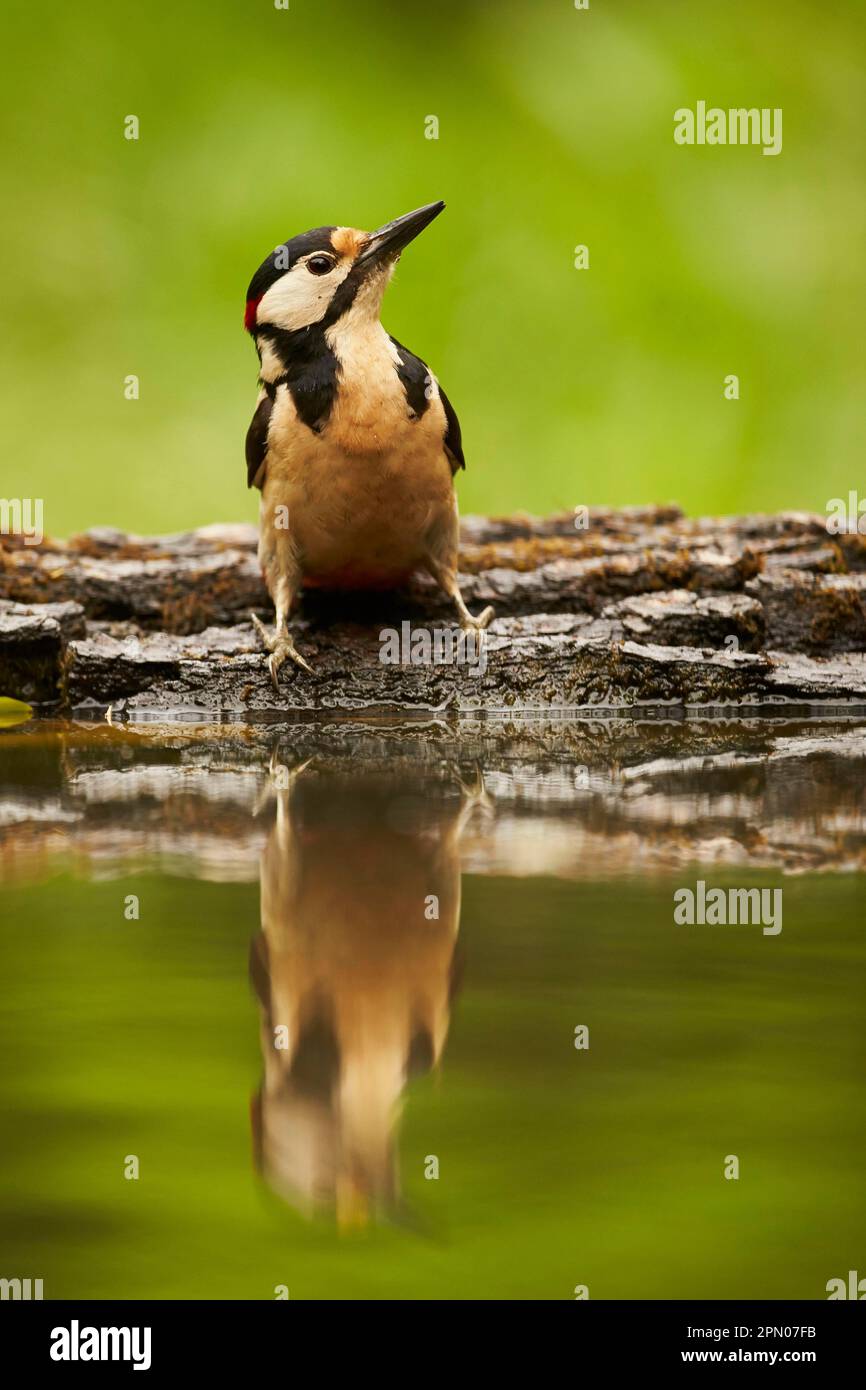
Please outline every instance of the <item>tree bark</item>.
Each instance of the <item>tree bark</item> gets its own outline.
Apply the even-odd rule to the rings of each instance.
[[[547,517],[465,518],[462,532],[461,585],[470,610],[491,603],[497,612],[482,651],[424,649],[424,633],[453,627],[453,610],[430,582],[420,578],[399,595],[305,595],[294,623],[297,644],[314,669],[312,676],[286,664],[275,693],[248,611],[272,617],[255,552],[255,527],[213,526],[176,536],[141,538],[103,529],[33,547],[4,536],[0,550],[0,694],[22,699],[49,713],[111,708],[114,718],[244,716],[301,711],[523,712],[654,706],[758,708],[780,705],[866,707],[866,536],[828,534],[825,519],[807,514],[690,519],[670,507],[590,512],[581,530],[570,512]],[[392,665],[384,661],[383,630],[402,632],[404,622],[418,638],[414,660]]]

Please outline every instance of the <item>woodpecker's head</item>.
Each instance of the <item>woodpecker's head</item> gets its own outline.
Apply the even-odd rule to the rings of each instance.
[[[321,227],[294,237],[277,247],[255,272],[247,291],[244,326],[252,335],[295,334],[319,324],[323,329],[333,324],[353,306],[372,317],[378,317],[384,291],[402,250],[444,209],[444,202],[438,201],[417,209],[369,233],[348,227]]]

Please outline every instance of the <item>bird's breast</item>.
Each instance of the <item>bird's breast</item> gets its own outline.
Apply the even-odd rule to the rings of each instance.
[[[336,393],[330,414],[323,430],[333,447],[352,455],[379,455],[390,452],[412,439],[410,427],[415,421],[398,374],[399,360],[396,349],[380,323],[354,322],[349,314],[328,332],[327,341],[337,363]]]
[[[403,583],[426,553],[431,532],[457,525],[451,469],[443,448],[445,416],[437,394],[421,416],[410,408],[397,369],[396,349],[379,325],[379,332],[335,334],[330,344],[338,361],[336,392],[328,417],[316,432],[300,421],[290,390],[283,386],[277,392],[269,431],[267,473],[262,495],[262,525],[267,528],[278,506],[287,507],[289,532],[302,564],[305,583],[332,588],[390,588]]]

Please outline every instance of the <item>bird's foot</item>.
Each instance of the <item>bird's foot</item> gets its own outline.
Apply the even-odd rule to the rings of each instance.
[[[473,617],[467,610],[461,617],[461,626],[464,631],[473,631],[480,632],[485,630],[489,625],[494,616],[494,611],[493,607],[488,605],[477,617]]]
[[[268,767],[268,775],[262,784],[252,810],[253,817],[257,817],[268,803],[275,792],[279,796],[291,796],[295,784],[309,766],[317,760],[318,755],[314,754],[298,765],[289,767],[280,760],[279,751],[279,739],[272,749]]]
[[[472,782],[468,782],[458,773],[458,780],[463,794],[462,799],[463,805],[471,811],[480,805],[487,813],[492,813],[495,808],[495,804],[485,787],[484,775],[480,765],[476,760],[474,767],[474,776]]]
[[[462,795],[459,809],[453,828],[455,842],[459,842],[474,812],[480,807],[486,819],[492,819],[495,815],[495,804],[485,787],[483,772],[476,762],[474,782],[470,783],[465,782],[458,769],[457,775]]]
[[[312,675],[312,669],[306,660],[297,650],[288,630],[277,628],[273,634],[269,634],[263,623],[255,614],[251,612],[250,617],[266,649],[270,653],[267,663],[274,688],[278,692],[278,675],[280,668],[287,658]]]

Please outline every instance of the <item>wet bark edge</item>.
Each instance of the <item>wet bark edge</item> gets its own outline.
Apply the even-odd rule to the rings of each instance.
[[[270,607],[255,557],[255,529],[246,525],[209,527],[175,536],[142,538],[102,529],[32,547],[5,537],[0,552],[0,694],[25,700],[47,713],[111,707],[114,717],[179,714],[198,716],[357,711],[478,713],[645,706],[768,708],[788,703],[866,708],[866,536],[828,534],[825,518],[804,513],[692,519],[669,507],[531,517],[465,518],[461,556],[462,590],[471,609],[492,602],[497,612],[481,655],[463,651],[464,663],[386,664],[381,632],[451,627],[452,611],[430,584],[420,580],[400,595],[352,596],[305,595],[296,623],[297,643],[314,667],[314,677],[285,667],[275,694],[248,613],[251,608],[270,621]]]

